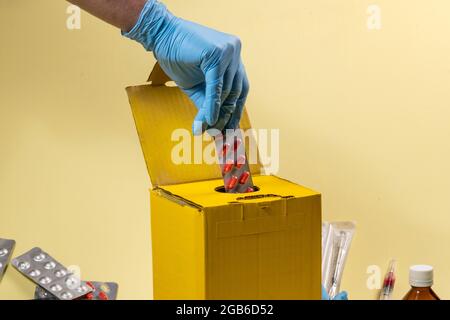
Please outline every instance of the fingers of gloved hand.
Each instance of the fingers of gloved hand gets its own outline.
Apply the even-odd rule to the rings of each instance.
[[[205,96],[203,105],[201,109],[205,109],[204,110],[205,119],[208,125],[212,126],[218,121],[221,104],[221,101],[223,85],[223,75],[220,71],[220,67],[217,66],[205,72],[205,81],[206,85],[205,90]]]
[[[222,94],[222,105],[227,104],[231,104],[232,106],[235,102],[234,100],[234,103],[229,103],[228,100],[230,98],[234,98],[230,95],[235,94],[235,93],[237,77],[239,72],[239,63],[240,59],[238,56],[237,58],[232,60],[229,65],[225,73],[223,78],[224,80]]]
[[[232,67],[225,73],[224,80],[224,87],[222,95],[222,104],[220,110],[218,120],[213,127],[221,131],[225,129],[229,123],[233,114],[234,114],[236,107],[236,103],[240,95],[242,87],[242,76],[237,72],[232,71],[237,68]]]
[[[206,122],[204,109],[199,109],[199,110],[194,120],[192,128],[192,131],[194,135],[202,135],[202,134],[207,128],[207,124]]]
[[[333,300],[348,300],[348,295],[346,291],[342,291],[333,298]],[[326,291],[324,287],[322,285],[322,300],[331,300],[329,295]]]
[[[343,291],[341,292],[337,295],[335,297],[333,300],[348,300],[348,296],[347,292]]]
[[[223,99],[223,105],[228,105],[235,106],[237,102],[241,95],[245,75],[245,71],[243,69],[243,65],[240,63],[236,71],[233,76],[228,92],[225,99]],[[223,97],[225,94],[225,90],[224,88]],[[224,86],[225,88],[225,83]]]
[[[203,106],[203,105],[205,97],[205,86],[203,83],[188,89],[184,88],[181,88],[189,97],[199,111]]]
[[[227,126],[232,116],[232,114],[235,108],[235,106],[229,105],[223,105],[220,110],[218,121],[211,127],[220,131],[223,131]]]
[[[237,108],[235,108],[230,121],[227,126],[227,129],[236,129],[239,125],[243,112],[249,91],[249,82],[247,76],[246,76],[244,67],[242,65],[242,77],[243,77],[242,81],[242,85],[240,95],[235,104]]]

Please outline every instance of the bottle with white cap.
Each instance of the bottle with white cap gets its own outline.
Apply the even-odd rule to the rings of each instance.
[[[415,265],[410,267],[409,274],[409,282],[411,286],[411,290],[406,294],[403,300],[440,300],[436,293],[432,290],[433,280],[433,267],[428,265]]]

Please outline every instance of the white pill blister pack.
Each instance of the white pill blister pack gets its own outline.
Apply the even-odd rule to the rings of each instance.
[[[67,269],[67,268],[41,249],[36,247],[18,257],[13,259],[12,264],[17,270],[36,284],[43,288],[60,300],[73,300],[92,292],[92,288],[87,285]]]

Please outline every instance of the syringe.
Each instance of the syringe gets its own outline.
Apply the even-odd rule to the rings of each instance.
[[[389,264],[389,266],[383,282],[383,286],[381,290],[379,300],[389,300],[391,299],[394,288],[395,282],[395,274],[396,260],[392,259]]]

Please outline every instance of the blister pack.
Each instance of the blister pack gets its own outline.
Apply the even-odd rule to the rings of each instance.
[[[84,282],[81,281],[64,266],[49,255],[40,248],[34,248],[19,257],[13,259],[12,264],[18,271],[35,283],[54,295],[58,300],[72,300],[85,295],[93,291],[93,289]]]
[[[15,242],[14,240],[2,239],[0,237],[0,281],[1,281],[8,265],[13,251],[15,246]]]
[[[81,297],[77,300],[116,300],[118,292],[118,284],[113,282],[106,282],[86,281],[86,285],[92,288],[92,292],[89,293]],[[55,296],[38,285],[35,290],[35,297],[34,295],[35,300],[58,300]]]
[[[221,170],[224,182],[225,192],[230,193],[246,193],[255,191],[249,166],[245,150],[245,144],[240,130],[232,130],[232,134],[215,135],[216,152],[218,156]]]

